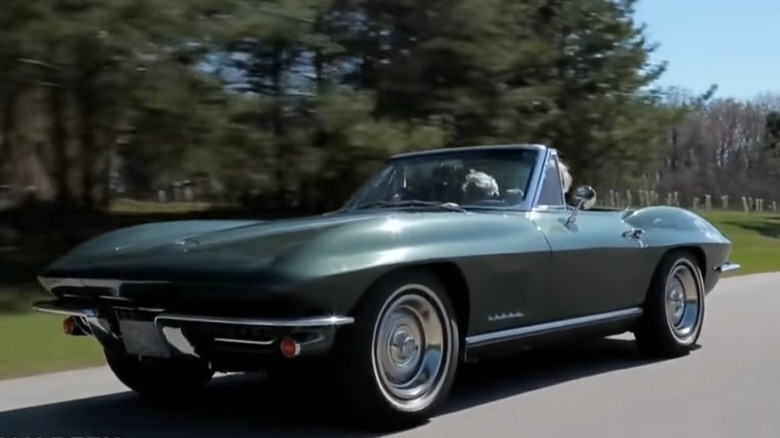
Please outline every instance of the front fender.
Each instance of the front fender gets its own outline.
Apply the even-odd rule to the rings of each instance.
[[[643,240],[648,246],[656,249],[658,258],[669,249],[680,247],[697,248],[702,264],[703,275],[707,292],[711,291],[720,279],[719,267],[728,261],[732,247],[731,241],[726,237],[711,223],[701,216],[691,211],[675,207],[661,206],[643,208],[627,215],[624,220],[631,225],[644,230]]]
[[[271,266],[290,277],[304,280],[305,287],[299,291],[307,302],[315,302],[320,306],[328,305],[328,296],[338,296],[337,310],[348,313],[365,290],[380,277],[398,268],[444,262],[454,264],[463,275],[474,318],[478,318],[495,307],[502,307],[494,300],[517,300],[526,295],[517,293],[517,286],[521,285],[530,290],[537,286],[538,279],[544,277],[544,271],[551,253],[550,246],[541,231],[524,215],[445,213],[401,214],[374,221],[360,222],[319,235],[275,259]]]
[[[549,245],[533,223],[524,216],[504,216],[488,214],[453,213],[454,216],[439,213],[428,215],[397,215],[383,220],[362,222],[321,235],[278,257],[272,264],[278,269],[305,277],[321,277],[414,263],[446,260],[453,261],[464,258],[528,252],[550,252]]]
[[[624,221],[634,227],[642,229],[647,232],[647,237],[653,245],[665,245],[697,243],[702,244],[727,244],[731,243],[714,225],[701,216],[691,211],[680,208],[667,206],[655,206],[644,208],[631,212],[624,217]]]

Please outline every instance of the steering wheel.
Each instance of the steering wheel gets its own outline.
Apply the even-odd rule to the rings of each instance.
[[[404,187],[394,194],[393,198],[397,197],[402,200],[417,200],[428,201],[432,200],[430,194],[422,191],[418,190],[411,189],[407,187]]]

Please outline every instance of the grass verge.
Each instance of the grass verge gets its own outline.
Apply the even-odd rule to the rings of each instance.
[[[4,379],[73,369],[103,364],[102,351],[98,343],[91,337],[72,337],[64,335],[61,328],[63,317],[42,314],[25,313],[0,315],[0,379]]]
[[[10,378],[104,364],[100,347],[92,337],[66,337],[61,330],[62,317],[27,312],[30,302],[41,297],[39,287],[32,285],[0,290],[0,379]],[[741,264],[742,269],[732,275],[740,275],[780,270],[780,215],[760,214],[748,214],[737,212],[711,212],[703,215],[711,221],[733,242],[734,246],[730,261]],[[19,263],[21,258],[14,256],[12,260],[0,258],[4,267],[10,267],[16,276],[27,275],[21,266],[14,266],[14,262]],[[118,208],[131,211],[139,211],[138,205],[127,203]]]
[[[739,212],[712,212],[702,215],[709,220],[728,238],[732,241],[733,247],[730,262],[741,264],[741,269],[731,275],[742,275],[776,271],[780,270],[780,214],[747,214]]]

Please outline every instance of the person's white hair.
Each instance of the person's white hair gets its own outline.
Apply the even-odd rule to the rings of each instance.
[[[477,171],[471,168],[462,187],[462,189],[465,193],[470,186],[478,188],[485,196],[497,196],[499,193],[499,187],[495,178],[483,172]]]
[[[564,162],[559,160],[558,166],[564,194],[569,192],[571,188],[573,181],[571,174],[570,174],[568,166]]]

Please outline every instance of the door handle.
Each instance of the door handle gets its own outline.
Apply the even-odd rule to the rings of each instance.
[[[644,232],[642,229],[635,228],[626,231],[622,233],[622,237],[632,239],[640,239]]]

